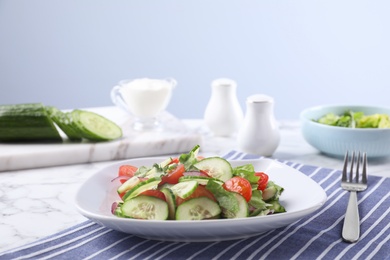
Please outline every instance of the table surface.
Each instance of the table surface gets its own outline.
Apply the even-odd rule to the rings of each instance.
[[[16,247],[55,233],[84,221],[87,219],[76,211],[74,204],[74,197],[80,185],[100,168],[112,163],[112,161],[43,168],[4,172],[0,172],[0,233],[2,238],[0,242],[0,251]],[[307,143],[301,134],[299,121],[289,121],[279,120],[281,138],[280,143],[272,158],[280,160],[335,169],[341,169],[343,162],[343,158],[330,157],[321,153]],[[211,134],[201,119],[193,119],[189,120],[182,120],[191,130],[203,135],[202,153],[206,155],[223,155],[233,149],[238,150],[235,137],[218,137]],[[373,175],[390,177],[390,158],[378,160],[370,160],[368,170],[369,174]]]

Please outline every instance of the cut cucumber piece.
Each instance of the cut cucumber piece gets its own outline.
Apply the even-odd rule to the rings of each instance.
[[[234,193],[235,199],[237,200],[238,206],[238,210],[237,212],[233,212],[228,210],[222,209],[223,213],[223,216],[227,218],[244,218],[248,217],[249,213],[249,207],[247,202],[244,197],[237,193]]]
[[[131,199],[137,196],[143,192],[147,190],[156,189],[158,185],[161,181],[161,178],[157,177],[149,179],[140,182],[139,183],[129,190],[126,193],[123,197],[123,201],[126,201]]]
[[[176,184],[165,183],[161,185],[159,185],[159,189],[162,190],[164,188],[168,188],[169,189]]]
[[[269,202],[267,201],[274,200],[278,199],[282,192],[283,192],[283,188],[270,181],[269,181],[266,188],[263,192],[262,196],[264,201]]]
[[[263,200],[266,201],[273,199],[276,195],[277,194],[277,190],[275,186],[271,186],[264,189],[262,196],[263,196]]]
[[[31,104],[5,105],[0,106],[0,141],[9,142],[62,142],[62,139],[57,129],[42,103],[33,103]]]
[[[122,137],[122,129],[116,124],[110,120],[93,112],[81,110],[76,109],[71,112],[70,115],[72,121],[72,125],[78,132],[82,137],[94,141],[108,141],[117,139]]]
[[[267,215],[272,211],[269,209],[257,209],[253,211],[250,215],[250,217],[259,216],[263,216]]]
[[[184,176],[179,178],[179,182],[193,181],[197,181],[199,185],[207,185],[208,181],[212,180],[218,183],[223,184],[223,182],[218,179],[210,177],[198,176]]]
[[[198,182],[196,181],[185,181],[187,182],[182,182],[178,183],[171,187],[172,192],[177,196],[178,196],[183,199],[184,199],[190,196],[195,190],[198,186]]]
[[[158,163],[158,167],[153,166],[148,172],[147,171],[144,177],[148,178],[155,177],[159,177],[163,175],[165,173],[159,169],[157,168],[163,168],[170,164],[172,162],[172,158],[169,158],[163,161],[159,164]]]
[[[140,195],[140,196],[133,198],[129,200],[125,201],[121,207],[121,214],[127,217],[139,219],[156,220],[166,220],[168,217],[168,205],[165,201],[155,197],[150,196]]]
[[[222,212],[218,204],[212,200],[206,197],[197,197],[199,198],[194,198],[184,202],[177,207],[176,214],[176,220],[199,220],[213,218],[217,216]]]
[[[268,205],[267,208],[274,211],[276,213],[281,213],[286,212],[285,208],[282,206],[278,200],[275,200],[267,202]]]
[[[175,196],[172,191],[168,188],[163,188],[160,190],[165,196],[165,198],[168,205],[169,215],[168,213],[168,218],[169,220],[173,220],[175,219],[176,207],[176,201]]]
[[[133,176],[121,185],[117,190],[118,194],[120,194],[126,191],[131,189],[137,185],[137,184],[141,182],[140,180],[137,176]]]
[[[73,126],[69,117],[68,114],[63,112],[55,107],[51,106],[46,107],[46,108],[50,117],[54,122],[65,134],[71,141],[81,141],[82,137]]]
[[[193,165],[198,169],[204,171],[211,177],[216,178],[224,182],[232,178],[233,174],[233,170],[229,162],[226,160],[222,158],[218,157],[210,157],[202,160],[195,164]]]

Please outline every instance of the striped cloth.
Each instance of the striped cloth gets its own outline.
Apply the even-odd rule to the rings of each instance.
[[[333,259],[390,259],[390,220],[389,216],[390,208],[390,178],[369,176],[369,188],[365,191],[358,194],[358,202],[360,206],[361,228],[361,238],[356,244],[350,244],[342,241],[341,236],[342,225],[349,194],[340,188],[341,171],[324,168],[287,162],[282,162],[302,172],[320,184],[327,193],[328,199],[325,205],[312,214],[288,226],[267,232],[257,236],[245,239],[219,242],[205,242],[189,243],[154,241],[111,230],[89,221],[84,222],[68,229],[30,244],[0,253],[0,259],[156,259]],[[258,157],[232,151],[224,157],[230,159],[254,159]]]

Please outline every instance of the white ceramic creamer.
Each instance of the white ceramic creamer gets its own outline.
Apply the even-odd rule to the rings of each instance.
[[[244,117],[243,112],[237,98],[236,94],[236,90],[237,86],[236,82],[230,79],[224,78],[213,80],[211,85],[212,89],[211,96],[206,108],[204,115],[205,123],[214,134],[218,136],[231,136],[237,133],[242,123]]]
[[[280,141],[280,134],[277,122],[274,117],[274,101],[272,97],[266,95],[256,94],[247,98],[246,105],[246,112],[243,125],[239,132],[237,140],[239,149],[247,153],[265,156],[270,156],[274,153],[278,146]]]

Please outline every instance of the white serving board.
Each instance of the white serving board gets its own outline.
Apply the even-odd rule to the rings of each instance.
[[[183,153],[189,151],[197,144],[201,145],[202,141],[202,136],[189,130],[182,122],[170,114],[166,112],[160,115],[160,119],[166,127],[163,131],[138,132],[131,129],[132,117],[115,107],[105,107],[103,108],[86,109],[100,114],[112,120],[122,127],[123,133],[123,138],[114,141],[94,143],[85,141],[81,143],[74,143],[67,141],[63,143],[31,144],[0,144],[0,171],[19,170],[24,169],[55,166],[125,159]]]

